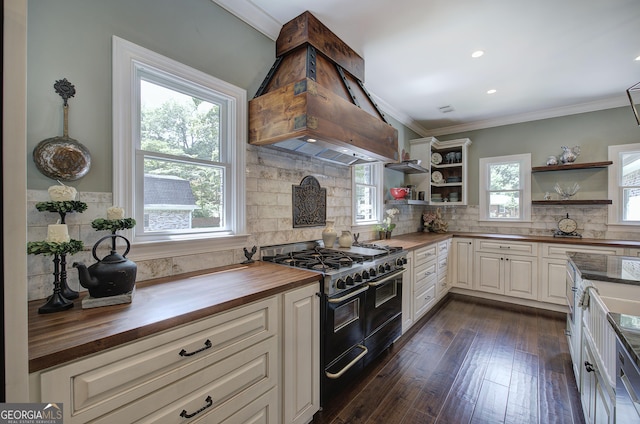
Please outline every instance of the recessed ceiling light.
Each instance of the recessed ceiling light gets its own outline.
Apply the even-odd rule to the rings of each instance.
[[[635,61],[640,61],[640,56],[639,56],[635,58]]]
[[[312,143],[317,141],[317,140],[313,138],[309,138],[305,141]]]
[[[487,91],[487,94],[493,94],[497,92],[497,90],[495,89],[491,89]]]
[[[476,50],[478,51],[474,51],[471,56],[473,57],[471,58],[478,58],[484,55],[484,51],[480,50]]]

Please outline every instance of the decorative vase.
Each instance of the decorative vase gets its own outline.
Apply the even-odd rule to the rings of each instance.
[[[353,243],[352,235],[351,235],[350,231],[344,230],[346,231],[342,231],[342,233],[338,239],[338,243],[340,247],[345,248],[351,247]]]
[[[391,236],[392,232],[390,231],[386,231],[385,235],[385,239],[391,239]]]
[[[326,221],[326,226],[322,233],[322,237],[325,248],[332,248],[334,245],[337,238],[337,233],[334,227],[334,221]]]

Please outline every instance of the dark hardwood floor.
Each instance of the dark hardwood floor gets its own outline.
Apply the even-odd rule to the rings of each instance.
[[[564,314],[463,296],[450,294],[437,310],[417,323],[378,360],[368,367],[361,379],[338,394],[314,417],[313,424],[378,423],[382,424],[475,423],[584,423],[566,339]]]

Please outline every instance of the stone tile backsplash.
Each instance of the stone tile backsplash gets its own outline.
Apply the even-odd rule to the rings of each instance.
[[[348,167],[332,165],[303,156],[293,155],[273,149],[249,146],[247,150],[246,185],[246,204],[247,230],[251,235],[247,246],[260,246],[310,240],[319,240],[324,227],[292,228],[292,185],[298,185],[306,175],[313,175],[327,191],[327,219],[334,220],[336,231],[349,230],[360,235],[360,241],[378,239],[373,227],[351,228],[351,171]],[[607,206],[570,207],[554,206],[544,207],[534,206],[531,226],[487,225],[478,221],[478,206],[441,206],[444,218],[449,224],[449,231],[534,235],[551,235],[558,219],[569,213],[578,223],[584,238],[614,238],[640,240],[640,234],[607,232]],[[72,238],[82,240],[85,246],[85,250],[67,259],[68,285],[75,290],[84,290],[79,284],[77,272],[70,264],[75,261],[83,261],[88,265],[94,262],[91,252],[92,247],[105,233],[96,231],[90,226],[93,219],[106,216],[106,210],[113,205],[111,193],[79,192],[79,199],[88,205],[86,212],[67,214],[66,221]],[[137,282],[241,262],[245,259],[242,249],[136,261],[138,268]],[[50,256],[28,255],[28,300],[44,299],[52,293],[53,267]],[[58,214],[37,211],[35,203],[49,200],[47,190],[28,190],[28,241],[45,240],[48,224],[57,222]],[[399,205],[400,214],[396,216],[394,235],[416,232],[420,229],[422,213],[427,207]]]

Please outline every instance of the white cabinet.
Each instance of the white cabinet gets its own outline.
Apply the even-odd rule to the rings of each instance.
[[[474,262],[474,272],[476,279],[476,289],[485,292],[535,300],[537,298],[538,262],[536,254],[537,248],[536,243],[527,243],[511,242],[507,243],[482,240],[476,240]]]
[[[413,310],[413,299],[414,291],[413,293],[414,281],[414,252],[410,251],[406,256],[407,262],[405,265],[406,271],[403,277],[402,306],[402,333],[404,334],[413,324],[413,319],[414,315]]]
[[[38,398],[32,401],[64,403],[64,423],[109,423],[142,422],[146,423],[183,422],[231,423],[260,422],[308,423],[319,408],[320,338],[318,282],[273,296],[105,351],[32,374],[30,378]]]
[[[319,410],[320,398],[319,386],[320,370],[320,324],[319,319],[320,299],[317,295],[319,287],[315,284],[284,293],[283,310],[284,308],[282,337],[283,349],[283,422],[294,424],[305,424],[311,421],[315,412]]]
[[[437,265],[437,276],[436,295],[438,299],[442,298],[448,292],[449,286],[448,282],[449,280],[449,255],[451,243],[451,239],[449,239],[438,242]]]
[[[565,283],[567,252],[575,252],[590,253],[608,255],[621,255],[625,252],[623,248],[603,247],[549,243],[542,243],[541,248],[541,277],[539,281],[539,300],[545,302],[561,305],[566,305]]]
[[[440,141],[433,137],[410,140],[412,158],[422,160],[422,166],[430,170],[429,174],[410,176],[410,183],[416,186],[416,191],[425,191],[425,200],[432,204],[440,204],[431,201],[433,193],[433,199],[447,199],[452,205],[467,205],[467,149],[472,140],[466,139]],[[442,179],[434,178],[434,173],[436,177],[440,175]]]
[[[194,418],[207,417],[208,422],[221,422],[249,403],[277,386],[279,363],[278,331],[279,319],[279,297],[272,297],[116,348],[42,372],[40,376],[40,397],[42,402],[64,402],[64,423],[83,423],[89,421],[99,423],[130,422],[140,420],[144,422],[176,422],[199,411]]]
[[[469,289],[473,289],[473,258],[474,254],[473,243],[473,239],[467,238],[453,238],[452,243],[452,262],[453,260],[451,281],[453,287]]]
[[[604,379],[598,367],[595,354],[590,344],[585,340],[583,341],[582,360],[583,358],[580,386],[581,401],[586,423],[591,424],[614,424],[615,420],[614,407],[614,402],[615,396],[612,390]]]
[[[418,321],[429,309],[434,306],[437,298],[436,290],[437,276],[437,254],[438,246],[436,242],[414,251],[414,260],[413,265],[414,269],[413,288],[413,310],[414,314],[413,319],[414,322]]]

